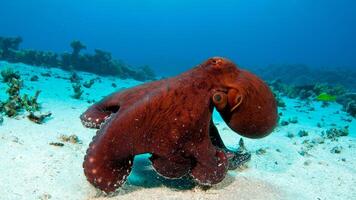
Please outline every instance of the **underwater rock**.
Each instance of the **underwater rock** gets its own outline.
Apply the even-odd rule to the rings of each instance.
[[[343,95],[338,97],[336,100],[336,102],[342,105],[344,110],[351,115],[351,116],[356,117],[356,93],[347,93]]]
[[[294,118],[289,118],[288,121],[289,123],[296,124],[298,123],[298,118],[296,117],[292,117]]]
[[[305,130],[300,130],[298,133],[299,137],[304,137],[309,135],[309,133]]]
[[[40,74],[42,75],[40,76],[47,77],[51,77],[52,76],[50,72],[45,72]]]
[[[323,137],[317,136],[319,137],[313,138],[311,142],[314,144],[323,144],[325,140]]]
[[[289,122],[284,120],[283,119],[280,123],[281,126],[285,126],[289,125]]]
[[[294,138],[294,134],[290,132],[288,132],[286,136],[289,138]]]
[[[334,147],[329,151],[332,153],[336,154],[340,154],[343,148],[340,146],[336,146]]]
[[[4,120],[3,116],[2,116],[0,112],[0,125],[2,125]]]
[[[350,114],[351,116],[356,117],[356,101],[351,101],[353,102],[348,103],[346,107],[346,112]]]
[[[39,77],[36,75],[35,75],[31,77],[30,80],[30,81],[35,82],[39,80]]]
[[[263,155],[267,153],[267,152],[266,148],[258,148],[260,149],[256,150],[256,155]]]

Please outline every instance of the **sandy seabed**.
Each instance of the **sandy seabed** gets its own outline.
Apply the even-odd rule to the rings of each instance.
[[[37,89],[41,90],[39,101],[42,106],[42,112],[51,111],[52,117],[43,124],[36,124],[27,119],[26,112],[14,118],[4,117],[4,121],[0,128],[0,200],[35,199],[99,199],[210,199],[312,199],[317,200],[350,199],[356,199],[356,121],[348,122],[351,117],[341,110],[341,106],[335,103],[325,108],[321,107],[321,102],[314,102],[309,106],[298,100],[284,98],[287,107],[278,111],[283,113],[281,120],[297,117],[298,123],[278,127],[270,136],[258,140],[244,139],[246,146],[252,152],[252,160],[248,163],[246,168],[227,172],[227,177],[220,183],[207,190],[193,185],[187,180],[167,180],[155,174],[145,154],[134,159],[134,169],[125,185],[118,192],[116,196],[106,197],[102,195],[86,181],[82,168],[83,157],[90,142],[96,131],[91,129],[83,128],[78,116],[89,106],[88,100],[98,100],[114,91],[134,86],[141,83],[133,80],[122,80],[111,77],[100,77],[100,81],[96,81],[90,89],[84,88],[84,93],[80,101],[71,97],[73,93],[71,83],[62,77],[68,78],[71,74],[59,69],[49,69],[19,64],[9,64],[5,62],[0,62],[0,70],[4,69],[9,66],[19,71],[26,87],[21,92],[33,95]],[[320,138],[321,132],[333,127],[342,127],[349,125],[350,136],[341,137],[336,141],[326,139],[323,144],[315,144],[304,157],[300,153],[306,146],[305,140]],[[215,112],[214,120],[222,136],[228,147],[236,149],[240,137],[228,128]],[[76,134],[81,142],[77,144],[65,143],[63,147],[48,145],[52,142],[62,142],[59,136]],[[7,84],[0,83],[0,99],[5,101]],[[84,81],[99,77],[97,75],[86,73],[78,73]],[[336,146],[342,147],[341,153],[337,154],[330,152]],[[306,130],[309,134],[305,137],[298,137],[299,130]],[[40,79],[36,82],[29,81],[32,75],[38,75]],[[52,75],[49,78],[40,74],[48,72]],[[296,136],[292,138],[287,137],[288,132]],[[112,83],[116,84],[117,88],[112,87]],[[316,110],[310,111],[310,106]]]

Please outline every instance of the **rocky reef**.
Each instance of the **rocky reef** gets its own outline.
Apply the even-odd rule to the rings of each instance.
[[[20,62],[31,65],[51,67],[58,67],[67,70],[76,70],[89,72],[101,75],[110,75],[125,79],[130,78],[140,81],[154,80],[156,76],[152,69],[148,66],[144,66],[139,68],[133,68],[124,63],[124,62],[113,59],[111,53],[96,48],[93,55],[88,53],[84,54],[81,53],[82,50],[86,49],[86,45],[77,40],[71,42],[70,46],[72,49],[71,53],[65,52],[60,54],[48,51],[42,51],[27,49],[18,49],[23,39],[20,37],[0,37],[0,60],[5,60],[14,63]]]
[[[289,98],[298,99],[302,100],[309,101],[313,100],[322,102],[322,107],[327,107],[331,102],[335,102],[340,104],[343,106],[343,110],[351,115],[351,116],[356,117],[356,93],[350,92],[352,89],[347,88],[342,85],[338,84],[334,85],[325,83],[319,83],[304,85],[296,85],[284,83],[281,79],[277,79],[268,82],[276,98],[279,107],[286,107],[282,97],[285,96]]]
[[[345,66],[339,67],[312,67],[307,65],[301,64],[272,64],[265,67],[256,67],[250,69],[253,71],[265,80],[271,81],[274,80],[280,80],[281,82],[289,85],[300,86],[314,85],[318,83],[328,83],[334,85],[341,85],[350,90],[355,92],[356,88],[356,71],[354,66],[346,67]]]

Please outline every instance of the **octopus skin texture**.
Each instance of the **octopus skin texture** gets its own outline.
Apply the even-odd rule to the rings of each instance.
[[[212,113],[215,108],[229,127],[235,132],[243,136],[251,138],[261,138],[271,133],[276,124],[278,116],[276,102],[270,89],[261,79],[249,72],[239,68],[232,62],[224,58],[213,57],[190,70],[175,77],[148,83],[112,94],[90,107],[81,116],[81,121],[86,127],[99,129],[89,146],[83,163],[84,173],[91,184],[107,193],[113,192],[125,182],[130,173],[135,155],[146,153],[150,153],[152,165],[157,173],[168,178],[179,178],[188,175],[200,185],[212,185],[221,182],[224,178],[228,169],[236,168],[236,163],[230,163],[237,160],[242,161],[243,157],[226,148],[212,120]]]

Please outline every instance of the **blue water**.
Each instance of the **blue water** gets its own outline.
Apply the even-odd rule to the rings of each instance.
[[[168,180],[159,176],[151,165],[150,154],[137,155],[127,182],[113,199],[262,199],[355,199],[356,151],[356,0],[155,0],[0,0],[0,200],[26,199],[96,199],[99,193],[87,179],[83,169],[84,156],[88,153],[89,163],[95,162],[89,151],[102,148],[108,151],[102,162],[109,160],[112,147],[121,132],[121,122],[127,123],[128,127],[143,119],[142,124],[160,124],[174,127],[182,122],[171,119],[163,119],[161,113],[170,113],[172,109],[186,109],[184,101],[170,107],[165,101],[157,111],[157,117],[151,117],[150,113],[156,109],[157,90],[151,93],[151,87],[144,91],[145,96],[133,103],[120,96],[120,105],[108,106],[82,116],[83,125],[92,126],[99,122],[98,118],[111,112],[117,112],[100,125],[99,134],[89,148],[96,130],[83,127],[80,117],[88,108],[112,92],[119,92],[155,79],[179,74],[213,56],[226,57],[260,77],[272,88],[278,104],[278,121],[273,132],[266,137],[256,140],[237,135],[214,108],[213,120],[226,147],[225,151],[230,153],[241,149],[239,141],[242,137],[252,158],[243,168],[229,171],[222,183],[207,190],[198,187],[189,179]],[[234,109],[245,104],[250,111],[244,122],[250,128],[272,115],[252,124],[260,104],[248,102],[255,93],[249,83],[246,97],[239,94],[240,84],[234,90],[229,83],[225,88],[213,88],[209,93],[219,91],[209,98],[211,102],[209,109],[217,104],[215,94],[225,97],[224,114],[228,116],[237,116],[225,113],[232,107],[231,102],[235,102]],[[23,40],[19,50],[15,47],[7,48],[2,37],[22,36]],[[74,40],[79,40],[88,47],[77,55],[69,45]],[[49,54],[34,53],[28,49],[58,52],[55,62]],[[189,156],[190,171],[199,164],[199,159]],[[112,60],[95,52],[97,48],[112,53]],[[107,146],[103,145],[108,141],[98,139],[112,136],[112,129],[118,132]],[[93,177],[104,166],[100,164],[89,170]],[[181,114],[192,118],[200,115],[194,110]],[[145,65],[149,65],[158,76],[141,69]],[[187,102],[187,107],[196,106],[209,106],[196,102]],[[158,130],[157,125],[146,129],[151,132]],[[33,98],[37,90],[41,91],[37,101]],[[122,60],[130,66],[123,65],[115,60]],[[195,87],[206,86],[192,81]],[[72,136],[78,139],[73,142],[67,139]],[[199,95],[197,91],[194,87],[192,95]],[[147,109],[147,113],[138,112],[142,109]],[[174,134],[180,128],[166,134]]]
[[[22,47],[45,50],[51,50],[59,52],[70,51],[69,43],[74,39],[79,39],[88,46],[88,51],[98,48],[110,51],[115,58],[119,58],[134,66],[138,66],[148,64],[159,73],[170,75],[179,73],[199,63],[208,57],[218,55],[227,57],[244,66],[264,66],[274,63],[301,63],[317,67],[323,66],[352,67],[356,65],[356,1],[350,0],[257,0],[253,1],[227,0],[216,1],[210,0],[173,1],[155,0],[129,0],[125,1],[109,0],[88,0],[84,1],[76,0],[13,0],[9,1],[1,0],[0,5],[0,35],[7,36],[22,36],[24,40]]]

